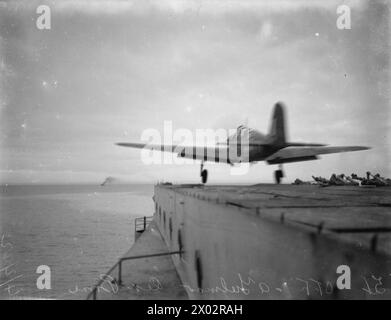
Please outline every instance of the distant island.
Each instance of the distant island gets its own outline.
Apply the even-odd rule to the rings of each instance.
[[[104,186],[108,184],[111,184],[117,181],[119,179],[117,179],[113,177],[110,176],[106,178],[100,185],[100,186]]]

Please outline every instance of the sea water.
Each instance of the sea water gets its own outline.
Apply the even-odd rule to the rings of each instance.
[[[153,185],[107,185],[103,187],[90,185],[20,185],[18,186],[1,186],[0,201],[0,299],[84,299],[93,285],[134,243],[134,218],[153,215]],[[38,289],[37,280],[42,273],[37,273],[37,268],[42,265],[50,267],[50,289]]]

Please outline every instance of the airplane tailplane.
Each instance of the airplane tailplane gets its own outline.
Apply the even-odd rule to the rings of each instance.
[[[279,102],[275,104],[273,112],[272,121],[269,133],[270,143],[271,143],[278,146],[285,146],[286,144],[285,128],[284,109],[284,105],[280,102]]]

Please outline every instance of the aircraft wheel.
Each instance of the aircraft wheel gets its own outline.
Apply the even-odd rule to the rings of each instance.
[[[208,175],[208,171],[205,169],[201,171],[202,184],[203,183],[204,185],[207,181]]]
[[[280,184],[281,182],[281,180],[284,175],[282,170],[276,170],[275,173],[275,180],[277,184]]]

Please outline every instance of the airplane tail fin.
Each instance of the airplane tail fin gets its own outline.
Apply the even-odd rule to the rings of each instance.
[[[270,143],[271,143],[277,146],[281,146],[281,147],[286,145],[285,125],[284,112],[284,107],[283,103],[279,102],[275,104],[273,112],[272,121],[269,133]]]

